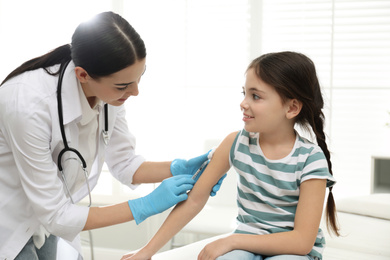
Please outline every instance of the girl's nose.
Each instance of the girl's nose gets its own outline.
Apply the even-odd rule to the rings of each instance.
[[[241,102],[240,107],[241,111],[248,109],[248,106],[246,102],[245,103],[245,99]]]

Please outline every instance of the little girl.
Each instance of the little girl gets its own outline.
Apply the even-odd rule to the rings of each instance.
[[[238,226],[234,233],[206,245],[199,255],[198,259],[280,260],[285,259],[322,259],[325,242],[324,235],[319,227],[326,193],[326,187],[330,187],[326,210],[327,224],[335,234],[339,236],[332,191],[332,187],[335,183],[332,173],[330,156],[325,139],[324,127],[323,100],[314,64],[309,58],[302,54],[293,52],[267,53],[252,61],[247,70],[245,86],[243,89],[244,99],[240,105],[243,112],[244,129],[227,136],[217,148],[211,161],[189,195],[187,200],[177,205],[160,229],[148,244],[137,253],[125,255],[122,259],[149,259],[199,212],[206,203],[212,187],[232,165],[238,173],[238,214],[237,218]],[[299,135],[295,130],[295,124],[311,131],[315,134],[317,144],[312,143]]]

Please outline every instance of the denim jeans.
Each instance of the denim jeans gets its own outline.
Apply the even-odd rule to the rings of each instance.
[[[30,239],[22,250],[15,259],[16,260],[54,260],[56,259],[57,251],[57,237],[52,235],[50,235],[50,236],[46,238],[44,245],[39,249],[35,247],[32,236]]]
[[[238,259],[243,260],[313,260],[315,259],[310,256],[306,256],[290,255],[286,255],[270,256],[270,257],[258,255],[252,253],[247,251],[241,250],[236,250],[229,252],[217,258],[216,260],[234,260]]]

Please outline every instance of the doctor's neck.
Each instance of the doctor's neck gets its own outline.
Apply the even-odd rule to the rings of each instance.
[[[93,109],[99,101],[99,99],[95,96],[91,97],[87,97],[87,100],[91,108]]]

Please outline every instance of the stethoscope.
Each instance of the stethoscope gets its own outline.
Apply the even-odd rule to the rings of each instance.
[[[69,152],[76,154],[78,158],[81,162],[81,167],[83,171],[87,186],[88,190],[89,199],[89,203],[88,207],[90,207],[92,202],[91,195],[90,184],[89,186],[88,176],[87,165],[83,157],[79,151],[75,149],[68,146],[67,138],[66,138],[63,120],[62,96],[61,94],[63,77],[64,77],[65,70],[70,61],[69,59],[65,64],[61,65],[60,70],[57,88],[57,92],[58,114],[60,127],[64,148],[60,152],[58,156],[57,163],[58,168],[67,192],[72,203],[74,204],[74,201],[71,195],[66,179],[63,169],[61,160],[64,153]],[[103,140],[107,146],[109,140],[108,129],[108,106],[106,103],[104,106],[104,129],[102,132]],[[65,160],[77,160],[77,158],[69,158]]]

